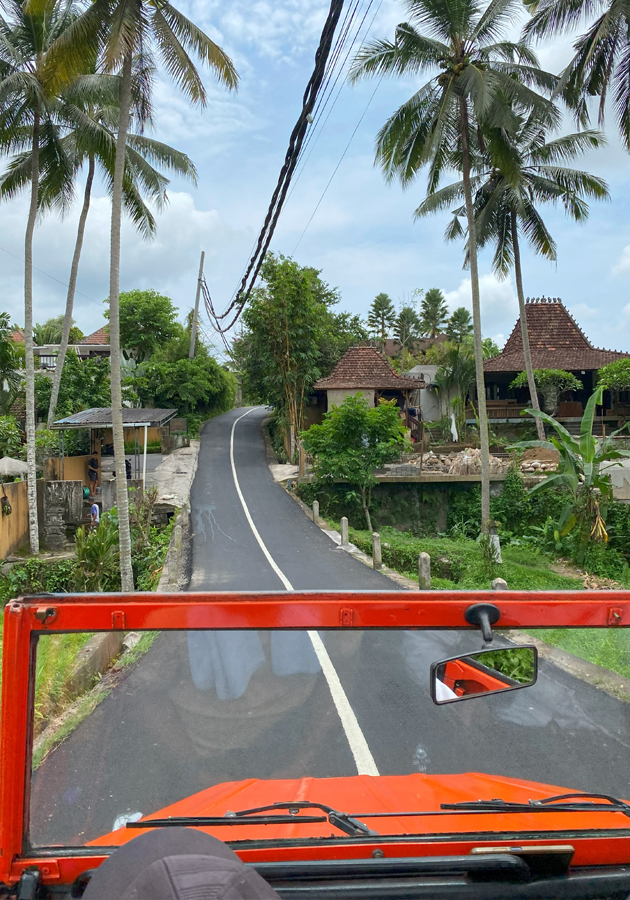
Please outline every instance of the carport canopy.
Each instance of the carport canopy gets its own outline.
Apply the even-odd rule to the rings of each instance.
[[[146,477],[147,431],[149,427],[162,427],[177,415],[177,409],[143,408],[122,408],[123,426],[129,428],[144,428],[144,439],[142,477],[143,490],[145,485]],[[112,427],[112,408],[90,408],[56,421],[51,427],[56,430],[60,430],[86,428],[92,430]]]

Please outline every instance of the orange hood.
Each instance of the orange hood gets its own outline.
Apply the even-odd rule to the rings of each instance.
[[[292,779],[268,781],[254,779],[218,784],[155,812],[144,812],[144,819],[187,816],[224,816],[227,812],[263,806],[279,802],[304,801],[318,802],[355,816],[381,835],[434,835],[451,834],[574,831],[585,829],[628,829],[628,819],[621,813],[594,812],[520,813],[482,813],[433,816],[377,818],[362,817],[367,813],[392,812],[440,811],[440,804],[499,798],[507,801],[522,802],[570,792],[570,788],[479,773],[465,773],[456,775],[438,775],[366,776]],[[297,814],[294,824],[204,827],[206,831],[225,841],[344,837],[342,833],[328,823],[301,824]],[[141,833],[136,829],[123,827],[96,840],[91,844],[109,846],[123,844]],[[305,814],[319,814],[317,810],[303,810]],[[286,815],[288,810],[279,810],[278,814]]]

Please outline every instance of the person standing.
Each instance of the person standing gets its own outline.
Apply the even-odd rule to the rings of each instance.
[[[95,496],[99,478],[99,462],[97,454],[94,452],[88,463],[88,469],[89,489],[91,498]]]

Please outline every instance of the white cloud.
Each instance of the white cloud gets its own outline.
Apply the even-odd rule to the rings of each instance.
[[[622,251],[616,262],[611,269],[611,274],[616,275],[623,274],[630,271],[630,245],[627,245]]]
[[[489,330],[510,333],[518,317],[518,304],[514,289],[510,281],[498,281],[493,274],[485,274],[480,277],[480,292],[482,327],[483,333],[487,334]],[[472,312],[471,282],[469,278],[462,280],[458,288],[445,294],[445,298],[450,310],[463,306]],[[495,339],[499,343],[497,338],[503,336],[500,332]]]

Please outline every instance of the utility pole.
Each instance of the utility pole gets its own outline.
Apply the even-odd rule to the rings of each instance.
[[[193,359],[195,355],[195,349],[200,297],[203,273],[205,252],[201,251],[199,274],[198,278],[195,303],[193,320],[192,324],[189,354],[189,358]]]

